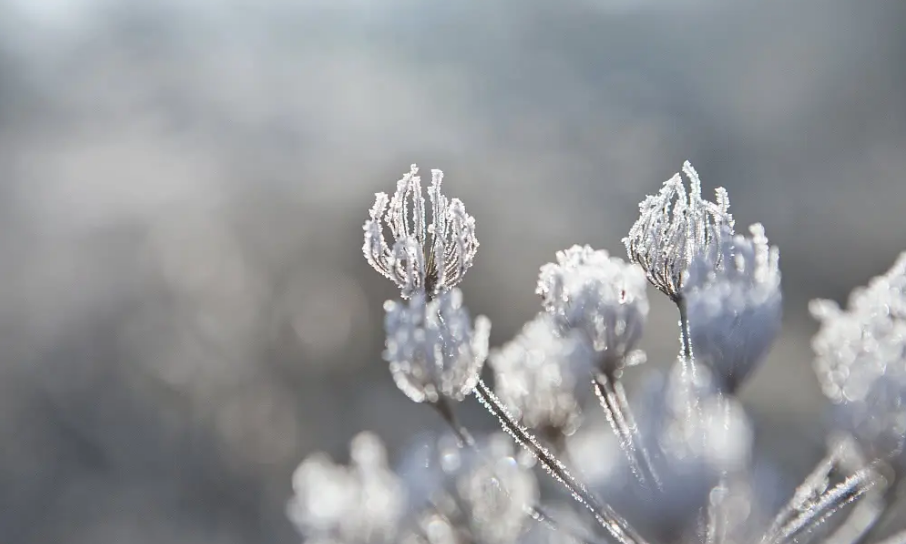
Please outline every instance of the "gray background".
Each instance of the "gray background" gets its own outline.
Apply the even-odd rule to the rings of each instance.
[[[412,404],[395,389],[382,360],[381,304],[395,288],[368,268],[361,254],[361,227],[376,190],[389,191],[411,162],[446,170],[446,194],[461,197],[476,218],[481,251],[463,286],[470,310],[492,317],[494,346],[504,343],[540,308],[533,288],[538,267],[575,242],[617,252],[642,199],[690,158],[707,187],[727,186],[739,228],[760,220],[780,250],[785,290],[785,328],[768,361],[742,394],[757,424],[758,440],[792,476],[803,473],[820,452],[827,413],[810,367],[809,339],[816,328],[804,309],[812,296],[844,299],[850,288],[887,269],[906,244],[906,2],[643,0],[486,1],[338,0],[115,2],[111,0],[0,0],[0,541],[7,543],[287,543],[299,540],[284,516],[290,473],[313,450],[326,450],[343,459],[349,438],[361,429],[375,430],[391,443],[394,460],[418,430],[440,426],[434,414]],[[651,290],[655,301],[645,341],[652,368],[668,365],[678,345],[675,312]],[[464,416],[479,429],[492,429],[493,421],[469,402]]]

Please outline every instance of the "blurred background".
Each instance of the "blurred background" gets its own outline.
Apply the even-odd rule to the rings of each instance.
[[[780,250],[785,289],[785,329],[770,358],[742,393],[760,443],[792,477],[803,474],[820,454],[828,417],[811,368],[809,298],[845,299],[851,288],[886,270],[906,243],[906,2],[890,1],[543,0],[326,0],[226,1],[0,0],[0,543],[288,543],[300,541],[284,514],[292,470],[306,454],[323,449],[343,461],[349,439],[360,430],[374,430],[390,443],[392,460],[420,430],[441,427],[436,415],[397,392],[382,359],[382,302],[397,292],[361,258],[362,226],[376,191],[391,191],[410,163],[446,171],[445,194],[462,198],[475,218],[482,248],[462,287],[471,312],[492,318],[492,344],[502,345],[541,308],[533,290],[538,269],[560,249],[582,242],[623,255],[621,240],[636,217],[637,204],[690,159],[708,190],[727,186],[739,229],[759,220]],[[645,341],[650,368],[666,368],[678,348],[675,310],[652,289],[653,308]],[[492,418],[467,401],[463,417],[477,429],[493,429]],[[629,371],[630,390],[644,367]]]

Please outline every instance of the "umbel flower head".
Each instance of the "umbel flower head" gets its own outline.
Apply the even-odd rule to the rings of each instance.
[[[410,503],[415,507],[414,517],[418,525],[413,533],[401,539],[401,544],[457,544],[465,542],[487,544],[516,544],[524,542],[521,537],[531,522],[527,507],[536,503],[538,496],[538,488],[535,476],[531,471],[518,463],[510,438],[502,433],[496,433],[479,440],[476,449],[463,449],[456,438],[448,436],[426,442],[411,455],[405,477],[412,490]]]
[[[886,274],[873,278],[867,287],[855,289],[850,296],[848,308],[844,311],[830,300],[813,300],[810,305],[811,314],[822,323],[812,343],[816,355],[814,367],[825,395],[838,406],[837,412],[845,427],[852,432],[871,456],[885,458],[900,453],[901,461],[906,433],[906,251]]]
[[[682,296],[684,276],[692,262],[698,255],[718,255],[722,237],[733,235],[734,220],[729,212],[729,201],[727,193],[723,188],[716,188],[716,202],[705,201],[701,196],[701,183],[697,173],[687,160],[683,166],[683,171],[690,180],[690,190],[687,194],[682,178],[679,172],[664,183],[663,187],[657,195],[649,196],[639,205],[640,215],[623,241],[631,261],[640,265],[644,270],[649,281],[659,290],[675,301],[679,301]]]
[[[562,337],[553,329],[552,318],[545,313],[541,313],[532,321],[526,324],[516,338],[491,354],[489,360],[495,374],[495,390],[500,399],[522,424],[530,428],[570,435],[579,423],[580,409],[575,390],[579,382],[585,384],[591,355],[589,348],[574,336]]]
[[[459,283],[472,264],[479,245],[475,233],[475,220],[466,211],[461,200],[454,198],[449,201],[441,192],[442,170],[432,170],[432,180],[428,190],[432,211],[431,224],[426,223],[425,201],[417,166],[413,164],[409,172],[398,181],[396,191],[391,198],[386,193],[377,193],[369,218],[364,225],[363,255],[371,266],[398,285],[404,298],[409,298],[418,293],[425,293],[429,299]],[[387,244],[383,235],[384,223],[388,226],[394,240],[392,247]]]
[[[384,306],[386,313],[385,319],[386,345],[384,356],[389,363],[391,372],[398,387],[415,402],[438,402],[442,397],[459,402],[475,387],[488,352],[490,321],[484,316],[478,316],[473,327],[468,312],[462,304],[462,292],[455,288],[441,293],[435,299],[428,301],[423,293],[414,294],[408,302],[387,301]]]
[[[697,359],[709,366],[719,388],[731,394],[762,360],[770,348],[780,329],[782,315],[778,248],[769,246],[761,223],[750,226],[751,239],[740,235],[722,237],[717,253],[699,255],[693,260],[685,280],[683,296],[686,301],[690,332]]]
[[[612,256],[603,250],[594,250],[589,246],[577,245],[556,254],[557,262],[544,265],[540,272],[536,293],[541,295],[543,307],[553,318],[555,324],[561,334],[578,330],[594,349],[602,355],[601,370],[611,374],[626,364],[627,359],[637,359],[638,352],[633,351],[642,334],[648,311],[645,274],[639,267]]]
[[[388,467],[384,445],[376,435],[364,431],[353,439],[350,446],[351,466],[336,465],[326,454],[317,453],[305,459],[293,474],[294,495],[287,505],[288,516],[308,542],[326,543],[341,542],[351,544],[394,543],[400,520],[404,513],[406,501],[403,483]]]

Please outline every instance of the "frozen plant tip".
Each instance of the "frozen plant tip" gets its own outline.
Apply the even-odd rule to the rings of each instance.
[[[675,301],[679,301],[682,295],[684,276],[693,260],[700,255],[718,254],[722,238],[733,234],[734,219],[729,212],[729,201],[727,193],[723,188],[716,189],[716,202],[705,201],[701,196],[701,182],[692,165],[687,160],[682,169],[690,181],[690,189],[687,194],[681,175],[678,173],[664,183],[663,187],[657,195],[649,196],[639,205],[640,215],[623,241],[631,261],[641,266],[652,285]]]
[[[697,360],[709,366],[718,386],[726,392],[733,392],[745,379],[765,356],[780,330],[782,309],[780,288],[779,253],[777,247],[770,247],[761,223],[750,226],[751,239],[740,235],[723,237],[716,253],[699,255],[693,260],[686,278],[683,293],[685,300],[691,338]]]
[[[482,315],[477,318],[473,327],[467,310],[463,307],[461,290],[453,288],[428,302],[424,294],[416,294],[408,302],[386,301],[385,329],[387,336],[384,357],[389,362],[392,375],[398,387],[414,401],[436,403],[442,398],[459,402],[474,388],[487,355],[490,329],[490,321]]]
[[[906,431],[906,251],[886,274],[873,278],[867,287],[855,289],[850,296],[848,307],[844,312],[833,301],[815,300],[810,305],[811,314],[822,323],[812,343],[816,355],[814,367],[825,395],[838,406],[837,412],[845,428],[854,434],[870,455],[885,458],[895,455],[902,456]]]
[[[598,354],[602,373],[613,374],[628,362],[638,361],[640,353],[632,353],[642,333],[648,312],[645,275],[639,267],[612,256],[603,250],[594,250],[589,246],[575,246],[556,254],[557,262],[546,264],[541,268],[536,293],[541,295],[544,308],[552,317],[561,335],[578,330]]]
[[[426,220],[426,207],[417,166],[413,164],[409,172],[398,181],[396,191],[391,198],[386,193],[377,193],[369,218],[365,223],[363,252],[366,259],[373,268],[398,285],[404,298],[409,298],[418,293],[425,293],[429,299],[459,283],[472,264],[479,244],[475,235],[475,222],[473,217],[466,213],[464,203],[455,197],[449,201],[441,192],[442,170],[432,170],[432,180],[428,190],[432,213],[430,225]],[[386,243],[383,231],[385,222],[394,240],[392,247]]]

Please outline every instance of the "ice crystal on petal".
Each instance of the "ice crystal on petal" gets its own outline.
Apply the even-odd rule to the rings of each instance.
[[[363,254],[373,268],[398,285],[404,298],[409,298],[418,293],[425,293],[429,299],[458,284],[472,264],[479,245],[475,233],[475,220],[465,210],[464,204],[458,199],[449,200],[440,192],[443,175],[440,170],[432,170],[432,180],[428,190],[432,213],[431,224],[427,223],[426,206],[416,165],[412,165],[410,171],[398,181],[396,192],[390,198],[384,193],[376,193],[375,202],[364,225]],[[394,240],[389,246],[382,232],[386,223]]]
[[[540,314],[525,326],[515,339],[490,355],[489,363],[495,372],[495,390],[501,401],[512,410],[514,417],[527,427],[547,431],[570,434],[578,422],[580,410],[575,394],[577,384],[590,367],[591,354],[584,344],[573,337],[563,338],[554,331],[552,319],[546,314]]]
[[[684,276],[693,260],[700,255],[712,256],[718,252],[722,238],[733,233],[734,220],[729,212],[729,198],[724,188],[717,188],[715,202],[704,200],[701,196],[701,184],[697,173],[688,161],[683,165],[683,171],[690,180],[690,190],[687,194],[681,175],[677,174],[665,182],[658,195],[649,196],[639,205],[640,215],[623,241],[631,261],[640,265],[653,285],[674,300],[679,300],[682,294]]]
[[[624,365],[641,336],[648,311],[645,274],[639,267],[612,256],[603,250],[594,250],[589,246],[575,246],[556,254],[557,262],[544,265],[541,269],[536,292],[542,297],[544,309],[550,314],[561,333],[578,330],[601,356],[600,363],[604,372],[612,373]]]
[[[384,446],[376,436],[366,432],[356,436],[351,443],[351,466],[336,465],[326,455],[319,453],[306,458],[296,470],[293,476],[294,495],[287,505],[288,514],[303,536],[314,542],[341,542],[345,544],[393,543],[405,505],[404,487],[394,473],[388,469]]]
[[[474,388],[487,355],[491,321],[480,315],[473,325],[467,310],[462,304],[462,292],[456,288],[443,292],[434,299],[427,302],[425,294],[415,294],[408,302],[386,301],[385,308],[386,349],[384,355],[397,386],[415,402],[437,402],[441,396],[459,402]]]
[[[716,253],[709,255],[701,254],[694,259],[686,277],[683,292],[696,359],[709,365],[720,387],[730,392],[734,391],[765,356],[780,330],[782,309],[780,288],[779,255],[777,247],[770,247],[762,225],[755,224],[750,227],[751,239],[740,235],[722,237]]]
[[[906,431],[906,251],[886,274],[873,278],[866,287],[855,289],[850,296],[848,308],[844,311],[831,301],[815,300],[810,305],[811,314],[822,323],[812,343],[816,355],[814,367],[825,395],[840,408],[838,412],[845,425],[873,455],[881,457],[902,453]]]

